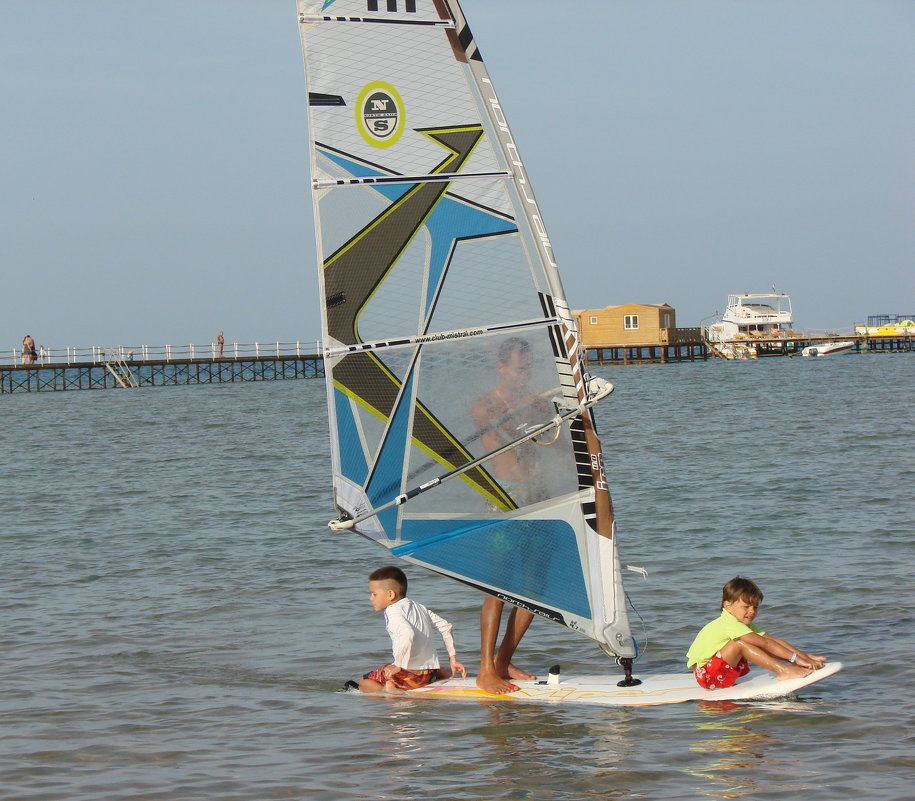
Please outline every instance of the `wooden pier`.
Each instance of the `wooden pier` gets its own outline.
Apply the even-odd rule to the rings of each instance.
[[[874,335],[861,335],[849,338],[858,340],[856,348],[858,352],[914,352],[915,336],[898,334],[880,336]]]
[[[14,357],[14,363],[0,365],[0,393],[126,388],[281,380],[324,377],[323,359],[318,343],[292,344],[272,343],[266,346],[256,343],[252,346],[227,346],[223,357],[209,353],[207,347],[184,346],[179,348],[169,346],[132,349],[121,348],[68,349],[38,363],[24,364]]]
[[[894,353],[914,351],[915,337],[907,334],[877,335],[817,333],[809,333],[776,338],[756,337],[746,337],[716,344],[754,349],[758,357],[797,356],[806,346],[828,342],[851,341],[855,343],[853,353]],[[673,343],[622,344],[612,345],[586,345],[584,349],[586,363],[595,365],[661,363],[705,361],[711,358],[729,358],[716,351],[706,339],[699,337]]]
[[[0,353],[0,393],[126,388],[281,380],[324,377],[324,366],[320,343],[277,343],[228,346],[220,357],[215,345],[201,346],[69,349],[47,352],[40,362],[23,364],[18,351],[9,351],[4,364],[4,354]],[[598,346],[584,346],[586,364],[594,365],[693,362],[720,357],[705,339],[673,342]],[[741,345],[753,344],[765,356],[796,356],[806,345],[832,341],[853,340],[856,353],[894,353],[915,351],[915,337],[907,334],[883,335],[808,335],[769,339],[758,338],[734,340]]]
[[[585,347],[585,363],[596,365],[613,364],[665,363],[689,361],[707,361],[710,357],[710,349],[703,340],[690,343],[631,345],[613,345],[598,347]]]

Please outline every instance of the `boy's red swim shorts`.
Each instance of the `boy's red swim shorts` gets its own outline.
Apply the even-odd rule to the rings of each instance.
[[[414,689],[424,686],[439,678],[439,669],[429,669],[414,671],[401,669],[390,678],[397,688],[405,690]],[[388,679],[384,675],[384,669],[393,663],[387,664],[364,675],[364,678],[370,679],[384,685]]]
[[[694,675],[699,685],[707,689],[715,689],[731,687],[735,684],[738,678],[750,672],[750,668],[745,658],[742,657],[736,666],[732,666],[718,652],[703,666],[695,665],[694,670]]]

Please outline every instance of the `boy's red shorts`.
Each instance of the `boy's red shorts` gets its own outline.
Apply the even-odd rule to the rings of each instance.
[[[702,666],[696,665],[694,669],[694,675],[699,685],[707,689],[715,689],[731,687],[735,684],[738,678],[749,673],[751,669],[743,656],[736,666],[732,666],[717,652],[708,663]]]
[[[401,669],[390,678],[397,688],[405,690],[414,689],[424,686],[439,678],[439,669],[429,669],[414,671]],[[384,669],[394,663],[389,663],[364,675],[364,678],[373,680],[383,685],[388,681],[384,675]]]

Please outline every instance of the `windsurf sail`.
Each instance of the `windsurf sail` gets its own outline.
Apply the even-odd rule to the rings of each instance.
[[[394,555],[536,613],[596,640],[609,654],[629,660],[636,655],[626,612],[611,501],[590,407],[613,387],[583,372],[575,321],[566,303],[549,240],[520,155],[467,22],[456,0],[297,0],[307,85],[310,158],[318,251],[335,504],[340,518],[331,527],[350,529],[384,546]]]

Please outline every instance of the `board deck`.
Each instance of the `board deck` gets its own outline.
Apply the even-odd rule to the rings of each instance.
[[[428,698],[477,698],[546,703],[573,703],[628,706],[671,704],[689,701],[704,701],[777,698],[792,694],[803,688],[833,675],[843,668],[841,662],[833,662],[803,678],[780,681],[771,673],[757,669],[741,679],[732,687],[714,690],[706,690],[698,686],[691,672],[642,677],[642,684],[632,687],[617,687],[618,676],[576,676],[560,677],[558,685],[539,681],[514,681],[519,690],[503,695],[494,695],[476,687],[473,678],[440,681],[415,690],[410,690],[407,695]]]

